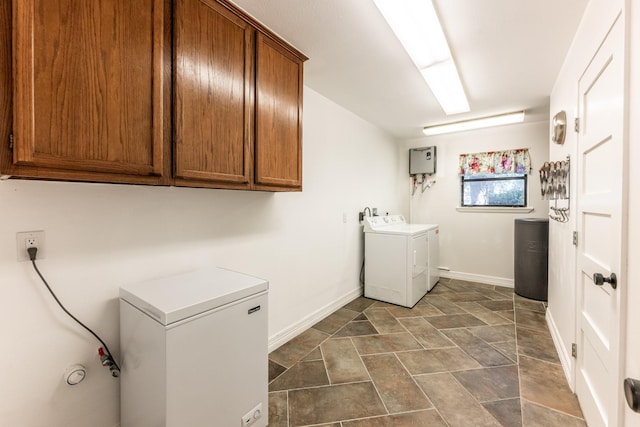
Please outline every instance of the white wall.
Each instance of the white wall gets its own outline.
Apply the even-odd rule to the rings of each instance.
[[[575,302],[576,294],[575,276],[576,272],[576,250],[572,243],[573,233],[577,228],[576,211],[576,176],[577,154],[577,135],[574,130],[573,125],[578,113],[577,101],[578,97],[578,88],[574,72],[567,72],[568,66],[566,64],[556,83],[550,99],[550,111],[551,117],[563,109],[567,115],[567,128],[564,145],[558,145],[550,142],[549,154],[552,161],[565,160],[568,155],[571,161],[570,180],[569,221],[565,223],[550,221],[549,236],[549,264],[548,289],[549,309],[547,313],[547,318],[570,386],[574,388],[575,375],[574,360],[571,356],[571,344],[575,342],[576,312]]]
[[[578,112],[578,83],[579,79],[622,7],[623,0],[591,0],[587,8],[551,94],[550,101],[550,116],[562,110],[566,110],[568,126],[565,142],[561,147],[549,141],[550,160],[564,160],[567,155],[571,156],[572,163],[570,185],[570,195],[576,195],[577,135],[573,129],[573,124]],[[552,335],[556,344],[567,378],[573,390],[575,382],[575,360],[571,356],[571,345],[576,342],[576,248],[572,243],[572,233],[577,229],[576,210],[576,200],[573,196],[570,202],[571,211],[570,221],[563,224],[552,221],[550,225],[549,268],[549,306],[547,317]]]
[[[0,325],[3,348],[0,358],[3,373],[0,401],[0,425],[25,427],[48,426],[80,426],[109,427],[119,424],[119,385],[98,362],[95,341],[59,310],[27,262],[16,262],[15,232],[45,230],[47,257],[38,265],[67,308],[102,335],[115,354],[119,354],[118,285],[212,264],[263,277],[270,281],[269,334],[272,347],[291,337],[342,302],[360,293],[359,274],[362,257],[362,234],[356,213],[366,205],[401,212],[397,173],[398,151],[394,142],[381,131],[309,89],[305,87],[303,193],[268,193],[218,190],[10,180],[0,182]],[[62,374],[67,366],[79,362],[88,368],[87,380],[73,388],[63,385]]]
[[[437,146],[437,173],[427,178],[437,182],[422,194],[420,186],[411,200],[411,221],[415,223],[437,223],[440,227],[440,265],[451,270],[445,276],[513,287],[514,235],[514,219],[521,217],[547,217],[547,203],[541,200],[538,170],[548,158],[548,121],[526,123],[424,138],[407,141],[402,154],[408,160],[408,149],[425,146]],[[529,148],[532,162],[532,172],[528,180],[528,204],[535,209],[532,213],[459,212],[455,209],[460,206],[460,178],[458,168],[459,154],[512,149]],[[411,194],[407,160],[400,173],[405,182],[406,193]]]

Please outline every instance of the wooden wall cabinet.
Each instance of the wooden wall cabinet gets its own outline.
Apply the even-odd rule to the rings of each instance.
[[[302,187],[302,148],[300,142],[302,138],[302,107],[301,103],[303,86],[302,73],[302,62],[290,52],[283,50],[272,40],[259,33],[257,37],[256,101],[255,183],[261,188],[272,186],[297,189]]]
[[[215,1],[178,0],[174,10],[174,110],[175,174],[179,185],[188,185],[192,182],[221,183],[248,189],[251,183],[252,124],[253,59],[255,31],[249,24]]]
[[[0,116],[0,136],[9,128],[13,135],[13,145],[0,144],[0,174],[29,178],[282,191],[301,191],[301,120],[303,63],[307,58],[226,0],[103,0],[96,2],[80,2],[72,0],[13,0],[9,16],[0,10],[0,22],[12,17],[12,25],[1,25],[0,33],[0,78],[6,81],[12,70],[11,93],[0,91],[0,96],[11,104],[8,122],[6,114]],[[14,53],[5,51],[9,39]]]
[[[12,29],[13,97],[13,151],[8,153],[3,143],[2,174],[40,178],[105,181],[156,184],[167,182],[170,172],[170,161],[165,152],[165,117],[169,112],[167,80],[163,71],[163,56],[168,40],[165,33],[166,5],[163,0],[79,2],[71,0],[13,0],[12,24],[2,28]]]

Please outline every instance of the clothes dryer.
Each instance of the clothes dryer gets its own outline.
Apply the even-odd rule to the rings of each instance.
[[[439,281],[438,264],[438,249],[439,228],[437,224],[407,224],[402,215],[364,217],[365,247],[365,268],[364,293],[366,297],[407,307],[412,307]]]

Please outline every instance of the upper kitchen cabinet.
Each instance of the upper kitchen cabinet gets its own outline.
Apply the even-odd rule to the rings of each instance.
[[[303,58],[266,36],[258,33],[256,45],[256,131],[255,154],[255,180],[257,188],[291,190],[302,189],[302,101],[303,79]]]
[[[277,191],[301,191],[301,131],[303,63],[307,58],[228,0],[12,0],[10,11],[8,1],[0,4],[0,83],[0,130],[0,158],[0,175],[28,178]]]
[[[12,33],[13,55],[13,143],[12,150],[2,150],[2,174],[40,178],[157,184],[165,183],[170,176],[170,147],[165,144],[168,127],[167,113],[170,109],[169,82],[165,75],[167,46],[169,42],[168,3],[164,0],[108,0],[97,1],[57,0],[14,0]]]
[[[303,62],[306,58],[228,2],[220,0],[180,0],[176,3],[174,29],[175,162],[176,184],[281,191],[296,191],[301,189],[301,127]]]
[[[254,53],[255,30],[246,22],[221,5],[212,0],[180,0],[175,3],[174,18],[174,111],[175,173],[178,185],[186,185],[211,183],[215,186],[250,188],[252,176],[252,144],[253,140],[252,117]]]

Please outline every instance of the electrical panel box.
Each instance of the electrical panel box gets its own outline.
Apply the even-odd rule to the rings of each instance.
[[[436,147],[434,146],[427,147],[415,148],[409,150],[409,175],[435,174],[436,170]]]

